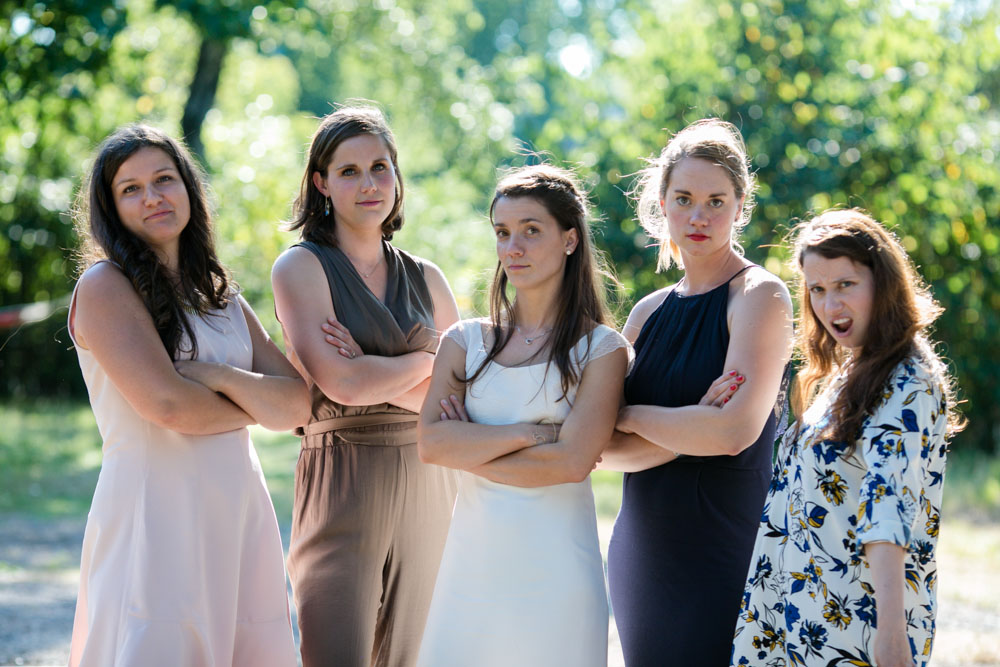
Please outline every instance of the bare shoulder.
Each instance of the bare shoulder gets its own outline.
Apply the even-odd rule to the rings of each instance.
[[[759,266],[753,266],[733,280],[730,292],[730,298],[734,305],[744,310],[748,309],[753,310],[763,309],[768,312],[776,310],[786,310],[791,311],[792,303],[788,288],[782,279]]]
[[[295,281],[301,279],[312,279],[319,273],[323,272],[319,259],[308,249],[299,246],[286,249],[275,261],[272,270],[272,281],[280,282],[287,281]]]
[[[435,263],[423,258],[418,258],[419,263],[423,265],[425,279],[429,287],[432,291],[440,289],[446,290],[450,292],[450,288],[446,278],[443,272]]]
[[[672,285],[655,291],[639,300],[632,309],[622,330],[622,334],[630,343],[634,343],[646,322],[652,314],[663,302],[674,286]]]
[[[78,282],[77,295],[78,306],[86,308],[98,304],[109,304],[113,303],[119,306],[143,305],[131,282],[119,267],[107,261],[102,261],[91,266],[82,274]]]

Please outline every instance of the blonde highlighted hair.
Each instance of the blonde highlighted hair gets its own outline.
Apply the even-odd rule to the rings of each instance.
[[[730,179],[737,199],[743,199],[742,213],[733,228],[733,247],[742,255],[742,249],[735,240],[749,221],[753,209],[756,180],[751,170],[746,147],[739,130],[732,124],[715,118],[698,120],[684,128],[669,141],[658,157],[647,160],[648,166],[640,172],[635,186],[630,194],[636,202],[637,218],[648,235],[660,243],[657,270],[668,270],[672,261],[683,268],[679,248],[670,237],[662,206],[674,168],[685,158],[696,158],[706,160],[723,168]]]

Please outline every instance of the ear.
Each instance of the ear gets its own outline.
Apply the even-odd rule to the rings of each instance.
[[[567,255],[571,255],[575,250],[579,243],[578,231],[574,228],[564,231],[564,250]]]
[[[318,171],[314,171],[312,175],[312,180],[314,185],[324,197],[329,196],[329,193],[325,182],[325,178]]]
[[[734,222],[738,222],[743,214],[746,195],[744,195],[739,201],[737,214],[736,218]]]

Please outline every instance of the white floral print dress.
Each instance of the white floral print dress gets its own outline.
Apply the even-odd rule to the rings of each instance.
[[[873,665],[872,648],[877,624],[877,613],[870,571],[862,548],[866,543],[884,541],[906,547],[904,601],[908,636],[916,665],[928,665],[935,628],[936,600],[935,548],[938,536],[946,452],[947,407],[938,370],[917,358],[908,358],[894,370],[882,403],[865,423],[854,453],[845,460],[846,443],[821,438],[840,379],[836,377],[805,413],[801,430],[789,429],[778,454],[755,545],[734,640],[732,664],[777,667],[800,665]]]

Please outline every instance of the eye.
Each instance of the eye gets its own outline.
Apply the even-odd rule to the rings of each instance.
[[[819,286],[813,286],[809,288],[809,292],[813,294],[820,294],[823,292],[823,288]]]
[[[716,198],[709,200],[709,206],[713,208],[721,208],[724,204],[723,200]]]
[[[168,174],[165,174],[160,176],[157,180],[159,181],[157,182],[168,182],[173,180],[173,176]]]
[[[505,238],[509,235],[506,229],[501,228],[497,228],[496,230],[495,228],[495,233],[496,237],[501,239]]]
[[[528,235],[535,235],[539,234],[541,230],[538,227],[534,226],[528,226],[525,230],[525,234]]]
[[[350,167],[344,169],[340,172],[342,176],[347,177],[353,176],[356,172],[354,168]]]
[[[676,203],[682,206],[687,206],[690,202],[690,198],[684,195],[680,195],[675,199]]]
[[[846,289],[854,285],[854,281],[848,280],[844,280],[839,283],[839,287],[842,289]]]
[[[126,187],[121,190],[121,194],[126,195],[124,194],[129,194],[137,189],[137,185],[127,185]]]
[[[378,163],[373,166],[372,170],[378,172],[382,172],[387,170],[387,165],[384,163]]]

